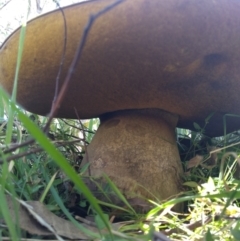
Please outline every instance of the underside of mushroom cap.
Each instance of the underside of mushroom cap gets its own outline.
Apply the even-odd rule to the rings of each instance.
[[[178,127],[193,129],[193,121],[203,126],[206,118],[213,113],[215,113],[206,127],[206,134],[214,136],[223,134],[223,116],[227,113],[240,115],[240,99],[239,95],[240,85],[240,53],[239,48],[240,30],[240,1],[234,0],[220,0],[216,1],[206,0],[199,1],[179,0],[133,0],[126,0],[97,19],[90,32],[79,63],[75,70],[66,96],[59,110],[57,117],[77,118],[75,108],[80,118],[91,118],[115,111],[133,109],[160,109],[179,115]],[[99,11],[113,2],[112,0],[97,0],[73,5],[63,9],[67,25],[67,35],[64,36],[64,23],[62,14],[59,10],[49,13],[29,22],[27,28],[19,79],[17,100],[25,109],[38,114],[45,115],[49,113],[54,95],[56,79],[61,64],[65,36],[68,41],[60,81],[64,81],[90,15]],[[3,44],[0,51],[0,82],[7,91],[11,92],[15,73],[19,35],[20,30],[16,30]],[[240,121],[235,117],[227,117],[227,131],[232,131],[240,128]]]

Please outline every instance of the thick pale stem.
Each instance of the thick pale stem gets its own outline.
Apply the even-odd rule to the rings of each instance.
[[[182,169],[175,136],[175,128],[178,118],[176,115],[161,110],[151,109],[144,110],[133,110],[114,112],[101,117],[101,124],[97,132],[87,150],[91,173],[92,177],[99,178],[104,173],[110,177],[110,178],[123,193],[127,198],[142,197],[154,200],[158,199],[162,200],[177,194],[181,191],[181,179]],[[87,163],[87,157],[85,156],[83,163]]]

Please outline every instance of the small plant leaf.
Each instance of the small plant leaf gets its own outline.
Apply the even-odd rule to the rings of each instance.
[[[214,241],[214,239],[209,229],[208,230],[205,235],[205,239],[203,240],[208,241]]]
[[[236,241],[240,241],[240,221],[238,221],[235,226],[231,231],[231,233]]]
[[[198,187],[198,184],[197,183],[193,181],[191,181],[183,183],[184,186],[192,187],[193,188]]]
[[[193,125],[196,130],[199,131],[202,129],[199,125],[199,123],[198,125],[195,121],[193,124]]]

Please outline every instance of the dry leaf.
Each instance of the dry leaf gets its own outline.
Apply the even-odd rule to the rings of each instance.
[[[30,215],[29,214],[27,210],[21,206],[19,202],[15,201],[15,204],[13,198],[10,196],[6,196],[8,206],[11,218],[16,222],[17,217],[19,220],[20,227],[25,230],[32,234],[35,234],[44,236],[48,235],[52,235],[52,233],[46,229],[46,228],[41,225]],[[14,208],[14,203],[16,206],[16,208],[18,212],[16,217],[15,209]]]
[[[187,167],[188,169],[196,167],[202,162],[204,157],[200,155],[197,155],[191,159],[190,160],[187,164]]]
[[[41,203],[37,201],[30,201],[26,202],[20,201],[16,202],[17,206],[19,223],[20,228],[25,230],[32,234],[46,236],[51,236],[55,234],[46,228],[45,224],[48,224],[54,231],[57,235],[65,237],[71,239],[90,239],[86,235],[81,232],[75,225],[68,221],[57,216],[51,212]],[[11,196],[7,196],[7,200],[9,209],[10,210],[10,214],[13,220],[16,220],[16,214],[14,208],[14,201]],[[93,232],[98,232],[97,228],[86,226],[88,225],[82,225]],[[61,238],[57,240],[62,240]]]

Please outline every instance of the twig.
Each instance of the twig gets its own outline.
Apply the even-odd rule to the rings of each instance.
[[[0,11],[1,10],[8,4],[13,0],[10,0],[8,1],[7,2],[3,4],[4,5],[0,7]]]
[[[69,126],[77,129],[81,131],[83,131],[83,130],[88,133],[92,134],[96,134],[95,133],[94,131],[86,130],[87,129],[80,127],[82,128],[80,128],[68,123],[68,122],[63,119],[61,119],[65,124]]]
[[[40,14],[42,12],[42,8],[40,2],[40,0],[36,0],[36,4],[37,12]]]
[[[39,147],[40,148],[35,148],[31,150],[24,152],[16,154],[6,158],[5,161],[9,162],[10,161],[15,160],[22,157],[35,153],[37,153],[43,151],[43,148]],[[80,139],[77,139],[79,140],[75,140],[66,142],[57,143],[56,147],[64,146],[69,144],[78,143]],[[4,161],[0,159],[0,164],[4,163],[2,162]]]
[[[84,142],[85,155],[87,160],[87,163],[89,163],[88,153],[86,143],[86,136],[84,128],[82,123],[78,115],[78,113],[76,109],[75,110],[76,116],[77,116],[82,129]],[[88,165],[88,175],[91,176],[91,172],[90,165]]]
[[[96,224],[96,223],[81,217],[76,215],[75,218],[76,220],[80,221],[85,224],[90,226],[97,227]]]
[[[51,110],[49,115],[49,119],[47,124],[46,126],[50,125],[49,122],[55,117],[67,91],[70,82],[75,69],[82,55],[82,52],[86,42],[87,38],[92,27],[92,26],[98,17],[110,10],[125,0],[117,0],[117,1],[104,8],[104,9],[93,15],[90,15],[88,22],[84,29],[82,39],[81,37],[80,43],[77,50],[71,65],[68,71],[67,77],[66,77],[59,93],[55,101],[53,102]]]
[[[22,143],[17,144],[4,151],[3,150],[3,154],[7,154],[12,152],[20,148],[31,144],[35,142],[35,139],[30,139]]]
[[[57,1],[55,1],[58,7],[61,12],[63,18],[64,28],[64,35],[63,50],[60,64],[58,72],[56,79],[55,90],[54,97],[53,99],[50,113],[51,113],[54,106],[56,106],[55,102],[57,101],[59,92],[59,88],[60,78],[62,70],[63,65],[65,60],[66,53],[67,41],[67,27],[66,18],[63,10]],[[47,132],[49,129],[51,123],[54,116],[50,114],[48,121],[45,126],[44,128],[44,132]]]

